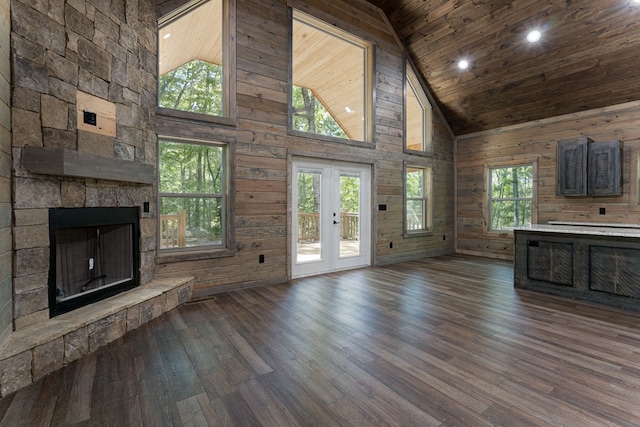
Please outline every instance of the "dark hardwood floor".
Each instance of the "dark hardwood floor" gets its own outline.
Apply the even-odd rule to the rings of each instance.
[[[444,426],[579,426],[640,426],[640,314],[514,289],[511,263],[464,256],[447,256],[377,268],[362,269],[297,280],[287,284],[226,293],[209,300],[187,304],[134,331],[119,340],[0,401],[1,426],[140,426],[195,426],[218,425],[253,426],[341,425]]]

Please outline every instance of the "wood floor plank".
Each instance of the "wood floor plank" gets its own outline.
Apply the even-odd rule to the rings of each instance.
[[[210,299],[191,302],[157,318],[112,343],[0,401],[0,426],[9,426],[219,426],[383,425],[388,426],[623,426],[640,425],[640,314],[513,288],[513,268],[509,262],[459,255],[451,255],[380,267],[366,268],[298,279],[289,283],[218,294]]]

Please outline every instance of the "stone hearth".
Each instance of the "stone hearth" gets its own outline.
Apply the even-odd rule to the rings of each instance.
[[[75,310],[13,333],[0,350],[0,397],[3,397],[27,385],[77,359],[88,354],[185,302],[191,298],[193,278],[155,280],[145,285]]]

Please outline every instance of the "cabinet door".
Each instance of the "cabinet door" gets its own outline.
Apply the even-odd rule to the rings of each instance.
[[[560,285],[573,286],[573,243],[553,242],[537,240],[527,240],[527,278],[531,279]]]
[[[621,171],[621,143],[617,140],[600,142],[589,144],[588,161],[588,194],[594,196],[618,196],[622,194]]]
[[[559,140],[557,148],[558,170],[557,195],[562,196],[585,196],[587,193],[587,164],[588,146],[591,141],[588,137]]]

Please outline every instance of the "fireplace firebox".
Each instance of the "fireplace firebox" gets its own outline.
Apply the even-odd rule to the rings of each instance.
[[[140,256],[139,251],[139,209],[135,207],[121,207],[119,208],[62,208],[49,210],[50,261],[49,274],[49,300],[50,318],[138,286],[140,278],[139,269]]]

